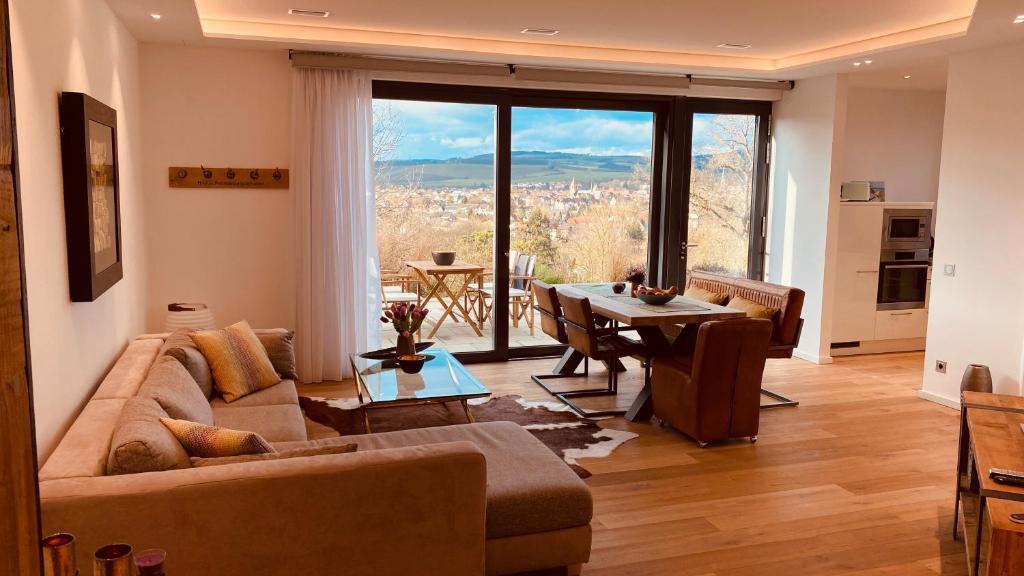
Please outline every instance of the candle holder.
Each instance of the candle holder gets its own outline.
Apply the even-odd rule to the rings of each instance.
[[[166,558],[166,552],[161,549],[147,549],[136,554],[134,560],[139,576],[165,576],[165,570],[164,566]]]
[[[58,533],[42,538],[44,576],[78,576],[79,572],[76,565],[74,540],[74,536],[67,533]]]
[[[97,549],[94,555],[94,576],[134,576],[134,570],[135,566],[133,561],[132,548],[129,544],[118,543],[107,545]]]

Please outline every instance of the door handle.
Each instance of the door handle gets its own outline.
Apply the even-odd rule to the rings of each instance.
[[[913,314],[912,312],[904,312],[902,313],[893,313],[889,315],[891,316],[909,316]]]

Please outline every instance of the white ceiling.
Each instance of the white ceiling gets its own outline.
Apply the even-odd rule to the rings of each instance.
[[[706,74],[735,77],[796,79],[837,72],[850,72],[852,85],[944,90],[946,61],[951,53],[993,43],[1024,40],[1024,26],[1009,22],[1024,9],[1022,0],[832,0],[630,0],[521,0],[499,3],[464,0],[376,0],[372,2],[340,0],[106,0],[139,41],[147,42],[244,45],[248,47],[314,49],[364,54],[617,70]],[[289,16],[288,8],[331,10],[330,18]],[[526,27],[559,29],[556,36],[529,36],[518,33]],[[751,44],[748,50],[716,48],[721,43]],[[853,60],[873,59],[871,66],[851,67]],[[151,12],[163,15],[160,20],[151,19]]]

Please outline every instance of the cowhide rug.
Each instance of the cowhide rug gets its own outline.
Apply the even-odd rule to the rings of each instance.
[[[577,459],[606,457],[620,445],[638,436],[634,433],[600,427],[596,420],[579,417],[562,403],[529,401],[513,395],[470,401],[472,415],[477,422],[510,421],[521,425],[573,468],[582,479],[592,474],[577,463]],[[465,413],[457,402],[443,404],[433,404],[370,410],[370,423],[373,433],[467,423]],[[343,436],[365,433],[361,409],[355,399],[334,399],[314,397],[299,397],[300,405],[309,420],[333,429]]]

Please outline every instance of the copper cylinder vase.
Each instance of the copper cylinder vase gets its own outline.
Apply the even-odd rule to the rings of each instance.
[[[118,543],[104,546],[96,550],[94,557],[94,576],[135,576],[135,567],[131,545]]]
[[[76,566],[74,536],[67,533],[58,533],[42,538],[43,558],[43,576],[77,576],[79,573]]]
[[[962,378],[961,385],[961,391],[972,391],[977,392],[992,393],[993,389],[992,377],[988,366],[979,364],[969,364],[966,369]]]

